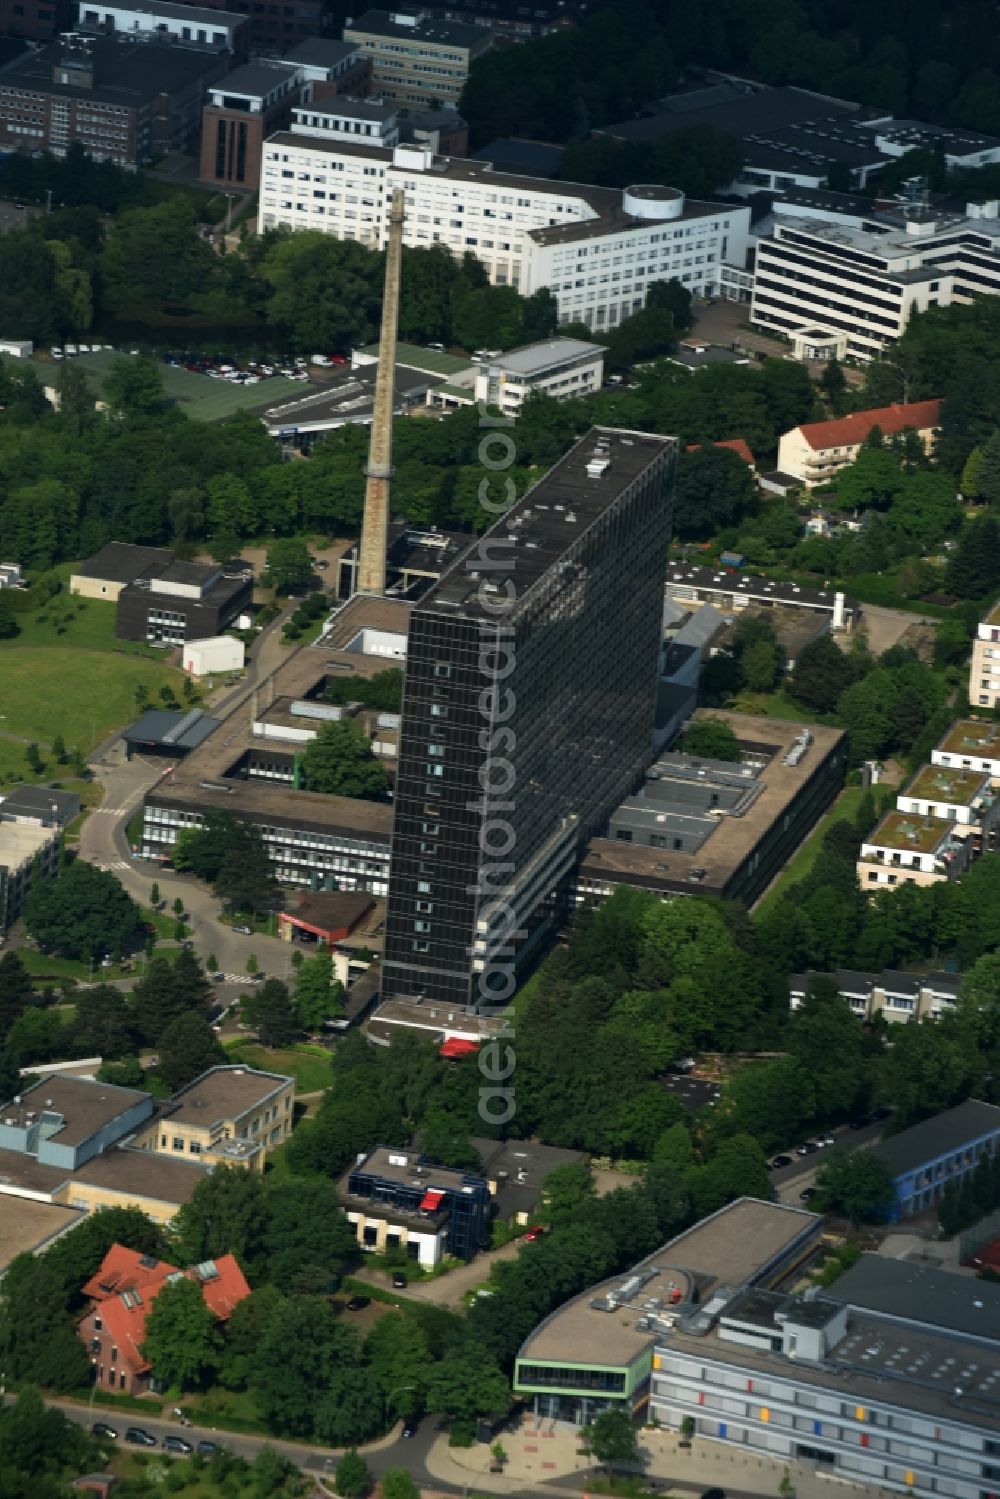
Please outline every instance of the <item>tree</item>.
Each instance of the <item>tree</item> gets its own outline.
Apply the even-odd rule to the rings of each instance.
[[[226,1062],[227,1056],[208,1022],[200,1014],[190,1011],[180,1015],[169,1024],[160,1035],[158,1043],[159,1055],[158,1072],[171,1090],[176,1091],[210,1068]]]
[[[383,766],[373,755],[369,738],[363,726],[352,719],[346,718],[323,724],[303,755],[302,764],[307,786],[311,790],[333,795],[360,797],[375,797],[388,787],[388,776]]]
[[[855,1224],[865,1221],[883,1221],[895,1200],[895,1182],[891,1172],[874,1149],[863,1149],[839,1155],[835,1155],[818,1170],[816,1177],[817,1196],[814,1204],[821,1212],[841,1212]]]
[[[371,1489],[372,1479],[366,1463],[355,1450],[351,1448],[338,1462],[334,1480],[336,1492],[343,1499],[364,1499]]]
[[[846,381],[842,367],[836,357],[832,357],[825,365],[819,379],[819,385],[833,408],[835,414],[840,414],[842,407],[842,402],[846,389]]]
[[[34,742],[30,742],[26,748],[25,753],[25,757],[30,771],[36,775],[40,775],[44,769],[44,764],[40,755],[38,744]]]
[[[274,874],[260,829],[249,823],[236,823],[227,841],[226,848],[213,887],[216,898],[238,910],[261,911],[273,910],[281,903],[282,895]]]
[[[365,1354],[393,1417],[410,1416],[422,1408],[427,1378],[434,1363],[425,1330],[412,1318],[392,1311],[379,1319],[365,1340]]]
[[[266,1226],[263,1243],[270,1280],[282,1289],[300,1292],[328,1292],[347,1267],[357,1259],[358,1250],[355,1231],[340,1208],[335,1190],[328,1179],[320,1177],[302,1178],[294,1177],[284,1181],[270,1181],[267,1194]]]
[[[20,634],[20,627],[16,617],[7,599],[0,592],[0,640],[12,639]]]
[[[243,999],[243,1009],[250,1023],[256,1031],[261,1042],[267,1046],[278,1047],[286,1045],[300,1033],[300,1022],[286,985],[278,979],[269,978]]]
[[[132,1011],[121,992],[106,984],[99,984],[88,989],[81,990],[77,996],[73,1025],[74,1040],[84,1055],[93,1054],[112,1059],[127,1055],[135,1046],[136,1028]]]
[[[433,1412],[466,1419],[506,1411],[510,1400],[509,1384],[499,1366],[490,1357],[484,1357],[481,1349],[471,1345],[455,1348],[447,1360],[440,1360],[431,1367],[427,1376],[427,1409]]]
[[[1000,505],[1000,431],[994,431],[981,448],[976,450],[978,461],[975,472],[975,488],[970,491],[975,497],[984,500],[992,506]],[[968,468],[968,463],[962,476],[963,492]]]
[[[173,853],[173,864],[179,870],[189,871],[211,883],[217,878],[233,839],[239,836],[237,822],[230,812],[219,809],[207,809],[200,827],[179,830]],[[154,902],[159,899],[158,886],[157,891]]]
[[[0,1044],[6,1038],[12,1026],[28,1005],[34,1002],[34,992],[30,976],[17,952],[9,949],[0,960]]]
[[[742,754],[738,738],[730,726],[723,719],[708,716],[691,720],[685,729],[680,741],[680,747],[685,753],[711,759],[737,762],[741,760]]]
[[[678,461],[674,495],[673,522],[676,534],[683,539],[705,539],[724,527],[735,524],[752,506],[754,494],[752,474],[747,464],[733,450],[704,444],[693,452],[682,452]]]
[[[189,1202],[183,1205],[172,1224],[171,1229],[181,1263],[196,1263],[228,1253],[234,1253],[245,1268],[253,1267],[264,1251],[267,1214],[264,1181],[259,1173],[240,1166],[221,1165],[199,1181]]]
[[[133,991],[133,1010],[139,1031],[145,1042],[156,1045],[167,1029],[179,1018],[195,1009],[199,1001],[196,996],[190,997],[184,986],[179,983],[174,966],[164,958],[154,957],[148,964],[145,974]]]
[[[957,597],[965,599],[980,599],[994,589],[1000,572],[1000,525],[991,513],[977,517],[965,526],[947,569],[947,586]]]
[[[25,907],[25,919],[29,932],[47,949],[71,957],[92,957],[118,949],[126,952],[142,938],[142,913],[115,877],[107,871],[77,859],[53,878],[33,882]]]
[[[22,1254],[11,1262],[0,1285],[0,1367],[14,1379],[35,1384],[57,1393],[81,1388],[89,1376],[88,1358],[68,1312],[69,1296],[55,1269],[46,1263],[48,1257]]]
[[[165,401],[163,382],[160,366],[150,355],[121,356],[114,360],[104,380],[104,398],[108,412],[121,423],[131,423],[147,420],[161,411]]]
[[[287,593],[308,587],[315,575],[312,557],[305,541],[293,538],[285,538],[272,543],[267,554],[267,569],[271,582],[277,593]]]
[[[420,1499],[420,1491],[410,1474],[403,1468],[389,1468],[383,1472],[380,1482],[380,1492],[383,1499]]]
[[[165,1386],[187,1390],[199,1388],[220,1362],[221,1340],[215,1317],[205,1301],[200,1283],[185,1278],[167,1282],[158,1292],[147,1315],[142,1352],[152,1365],[158,1380]]]
[[[788,1047],[811,1082],[814,1092],[817,1118],[826,1119],[849,1109],[855,1097],[862,1068],[864,1035],[861,1024],[841,997],[833,981],[815,977],[809,984],[804,1001],[792,1017],[788,1030]],[[791,1135],[783,1143],[789,1143]]]
[[[600,1413],[586,1430],[588,1444],[600,1463],[613,1468],[638,1462],[638,1446],[636,1429],[630,1413],[625,1410],[611,1409]]]
[[[57,734],[52,741],[52,753],[58,764],[67,764],[68,758],[64,741],[61,735]]]
[[[343,1013],[344,991],[343,985],[333,978],[333,965],[331,953],[320,952],[300,964],[294,983],[294,1004],[299,1024],[306,1032],[313,1033],[321,1030],[325,1020]]]
[[[794,695],[809,706],[823,712],[833,712],[841,695],[864,671],[863,663],[840,649],[829,634],[822,634],[805,646],[798,654],[791,678],[791,687]]]
[[[251,1363],[251,1383],[256,1387],[259,1408],[271,1428],[284,1434],[310,1437],[318,1425],[317,1400],[320,1392],[341,1392],[343,1373],[358,1379],[356,1336],[350,1329],[336,1325],[327,1299],[307,1295],[284,1299],[276,1305],[259,1339]],[[283,1369],[282,1380],[274,1380],[274,1368]],[[377,1423],[380,1413],[372,1412]]]

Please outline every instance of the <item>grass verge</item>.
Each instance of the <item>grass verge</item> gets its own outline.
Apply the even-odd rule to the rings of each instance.
[[[768,912],[790,887],[803,880],[813,867],[822,849],[822,840],[829,827],[839,820],[854,820],[866,791],[858,785],[844,788],[823,817],[818,821],[810,835],[771,886],[754,909],[756,918]]]

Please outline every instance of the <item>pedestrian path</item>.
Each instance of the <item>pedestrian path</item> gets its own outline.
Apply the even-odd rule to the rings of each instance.
[[[643,1474],[659,1489],[701,1494],[712,1488],[722,1488],[729,1499],[739,1496],[778,1496],[786,1468],[796,1499],[884,1499],[885,1490],[824,1473],[807,1464],[781,1461],[735,1443],[695,1438],[690,1446],[682,1445],[678,1433],[662,1429],[643,1429],[638,1435]],[[596,1476],[592,1457],[580,1450],[580,1430],[566,1423],[528,1419],[512,1432],[504,1432],[500,1439],[506,1455],[503,1474],[491,1473],[491,1444],[478,1443],[470,1448],[450,1448],[444,1434],[429,1449],[425,1465],[430,1476],[443,1483],[467,1485],[473,1492],[511,1494],[538,1486],[568,1488],[586,1495],[588,1479]]]

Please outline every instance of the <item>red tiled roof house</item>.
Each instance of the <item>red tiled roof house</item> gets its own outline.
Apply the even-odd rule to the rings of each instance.
[[[236,1305],[251,1291],[235,1258],[230,1254],[183,1271],[172,1265],[116,1244],[111,1247],[96,1274],[81,1289],[93,1304],[79,1324],[78,1332],[89,1354],[95,1383],[107,1389],[139,1396],[149,1391],[155,1373],[141,1352],[149,1308],[164,1285],[181,1276],[200,1282],[205,1303],[220,1321],[228,1319]]]
[[[875,427],[887,438],[910,429],[915,431],[927,452],[933,448],[941,411],[941,400],[934,399],[855,412],[833,420],[803,424],[783,434],[779,440],[778,472],[800,479],[807,487],[823,483],[853,461]]]

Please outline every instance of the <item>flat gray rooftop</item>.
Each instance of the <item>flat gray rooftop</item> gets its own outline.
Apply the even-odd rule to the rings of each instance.
[[[50,1073],[19,1096],[21,1102],[7,1101],[0,1108],[0,1119],[21,1128],[45,1115],[54,1114],[63,1116],[63,1125],[49,1137],[58,1145],[78,1145],[137,1104],[150,1100],[150,1095],[144,1091],[116,1086],[98,1081]]]
[[[495,365],[505,372],[528,375],[559,368],[564,364],[589,357],[603,356],[606,352],[603,346],[572,338],[562,337],[542,342],[534,343],[501,355],[488,362],[491,367]]]
[[[915,1262],[893,1259],[874,1253],[866,1253],[828,1288],[827,1294],[832,1298],[864,1312],[911,1321],[940,1334],[952,1333],[990,1340],[1000,1345],[1000,1285],[924,1266]]]
[[[535,583],[597,522],[631,484],[675,446],[676,439],[597,426],[578,440],[566,455],[521,497],[482,538],[481,547],[485,552],[491,537],[502,535],[512,577],[516,578],[518,601],[511,613],[515,616]],[[418,603],[418,612],[477,618],[496,618],[483,610],[478,598],[480,580],[469,556],[454,563]],[[608,465],[596,476],[587,473],[589,463],[601,455]],[[504,568],[490,575],[501,587]]]
[[[714,819],[713,832],[695,849],[666,850],[608,837],[592,838],[585,852],[581,871],[588,880],[633,883],[652,888],[690,891],[693,883],[714,894],[722,891],[735,872],[777,822],[800,791],[843,741],[843,730],[810,723],[811,743],[795,764],[786,759],[804,725],[776,718],[700,708],[695,718],[719,718],[732,728],[743,747],[766,756],[767,762],[758,779],[759,794],[745,806],[741,816]]]
[[[880,1142],[877,1152],[895,1176],[916,1169],[939,1157],[961,1149],[991,1132],[1000,1131],[1000,1106],[970,1099],[953,1108],[915,1125]]]
[[[169,1113],[170,1122],[208,1127],[220,1120],[238,1119],[293,1082],[289,1076],[236,1066],[219,1066],[208,1071],[174,1095]]]
[[[739,1285],[767,1278],[767,1267],[801,1239],[805,1245],[822,1230],[822,1218],[805,1210],[743,1197],[668,1242],[629,1271],[606,1280],[563,1305],[530,1334],[518,1352],[518,1360],[546,1360],[626,1366],[657,1339],[654,1332],[638,1325],[644,1314],[644,1303],[654,1299],[670,1302],[672,1289],[679,1287],[686,1300],[694,1286]],[[636,1294],[612,1313],[590,1304],[644,1271],[655,1271]]]

